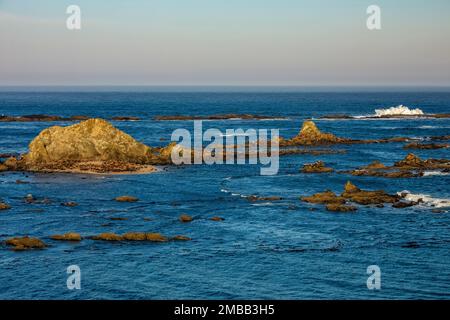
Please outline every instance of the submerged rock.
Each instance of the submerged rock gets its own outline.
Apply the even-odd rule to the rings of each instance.
[[[61,204],[62,206],[69,207],[73,207],[78,206],[78,203],[77,203],[73,201],[67,201],[69,202],[65,202]]]
[[[164,242],[168,241],[167,237],[164,236],[159,233],[146,233],[146,239],[147,241],[158,242]]]
[[[262,201],[278,201],[282,200],[282,197],[276,196],[261,197],[261,196],[252,195],[247,197],[247,200],[251,202]]]
[[[122,235],[118,235],[114,233],[103,233],[99,235],[90,238],[94,240],[113,241],[138,241],[161,242],[167,242],[169,239],[165,236],[159,233],[132,232],[128,232]]]
[[[285,117],[271,116],[258,115],[246,114],[217,114],[215,115],[198,116],[184,115],[163,115],[154,117],[154,119],[159,121],[176,120],[220,120],[235,119],[250,120],[254,119],[254,120],[277,119],[285,119]]]
[[[19,251],[33,249],[42,249],[46,247],[46,245],[44,242],[37,238],[33,238],[26,236],[24,237],[16,237],[6,240],[6,244],[10,246],[13,246],[13,250]]]
[[[0,211],[3,210],[7,210],[11,208],[9,205],[3,202],[0,202]]]
[[[77,233],[69,232],[71,233],[53,235],[50,237],[52,240],[65,241],[81,241],[82,239],[81,235]]]
[[[211,217],[210,220],[215,221],[224,221],[225,219],[224,218],[217,216],[213,216],[215,217]]]
[[[130,233],[126,233],[122,236],[123,240],[132,241],[145,241],[146,239],[146,235],[145,233],[135,232],[128,232]]]
[[[190,222],[194,219],[192,217],[186,214],[184,214],[180,216],[179,219],[182,222]]]
[[[192,240],[191,238],[186,236],[181,235],[177,235],[173,237],[172,236],[171,240],[178,241],[188,241]]]
[[[345,198],[336,195],[334,192],[328,190],[326,191],[321,193],[317,193],[311,196],[305,197],[301,197],[301,200],[306,202],[318,204],[328,204],[332,203],[337,204],[343,204],[346,202]]]
[[[117,121],[139,121],[140,119],[139,117],[131,116],[116,116],[112,118],[112,120]]]
[[[357,210],[358,209],[354,206],[337,203],[330,203],[326,205],[326,209],[329,211],[338,212],[352,212]]]
[[[7,171],[8,171],[8,167],[5,165],[1,163],[0,164],[0,172]]]
[[[24,196],[24,201],[29,204],[50,204],[51,202],[51,200],[47,198],[35,198],[32,194],[28,194],[25,198]]]
[[[414,206],[418,204],[418,202],[410,201],[398,201],[393,204],[392,207],[397,208],[404,208]]]
[[[120,202],[137,202],[139,199],[136,197],[130,196],[126,196],[127,195],[123,196],[120,196],[115,198],[115,201]]]
[[[42,122],[65,121],[72,121],[85,120],[89,118],[85,116],[78,116],[64,117],[52,115],[36,114],[34,115],[12,116],[0,116],[0,122]]]
[[[102,233],[96,236],[91,237],[91,239],[95,240],[112,241],[119,241],[123,240],[122,236],[112,233]]]
[[[326,173],[335,171],[332,168],[326,167],[323,161],[317,161],[317,162],[310,164],[305,164],[302,169],[301,171],[304,173]]]
[[[418,143],[411,143],[406,145],[402,148],[407,149],[422,149],[429,150],[438,149],[447,148],[450,146],[447,144],[440,144],[432,143],[428,144]]]
[[[165,148],[151,148],[137,141],[129,135],[118,129],[108,122],[102,119],[90,119],[67,127],[54,126],[44,130],[29,144],[29,152],[18,161],[16,169],[27,171],[49,171],[90,172],[117,172],[152,171],[156,170],[150,165],[159,164],[170,164],[170,155]]]

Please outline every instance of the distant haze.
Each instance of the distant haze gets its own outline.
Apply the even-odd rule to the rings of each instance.
[[[327,86],[382,85],[413,85],[450,86],[450,0],[381,0],[377,1],[351,0],[140,0],[133,1],[105,0],[39,0],[0,0],[0,85],[262,85]],[[376,4],[382,8],[382,30],[370,31],[366,28],[366,8],[372,4]],[[78,31],[66,30],[66,7],[72,4],[80,5],[82,29]]]

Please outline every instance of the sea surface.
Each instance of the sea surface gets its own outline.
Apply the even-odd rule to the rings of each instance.
[[[340,194],[347,179],[365,190],[383,189],[392,194],[404,190],[438,199],[450,199],[450,176],[431,174],[421,178],[395,179],[350,176],[345,174],[302,174],[299,170],[303,164],[321,160],[337,170],[351,169],[378,160],[388,165],[405,157],[404,143],[332,146],[346,153],[323,155],[291,155],[281,157],[279,173],[273,176],[260,176],[260,165],[197,165],[165,168],[157,173],[141,175],[101,175],[0,173],[0,198],[11,205],[12,209],[0,212],[0,241],[15,236],[29,235],[43,239],[50,247],[37,251],[15,252],[2,243],[0,247],[0,299],[450,299],[450,211],[444,206],[438,214],[427,204],[403,209],[367,207],[360,206],[356,213],[344,214],[327,212],[323,206],[300,202],[299,197],[330,189]],[[167,145],[175,128],[193,129],[193,121],[153,121],[155,115],[200,115],[234,113],[287,117],[287,120],[240,120],[204,121],[203,128],[234,129],[279,129],[282,136],[291,137],[297,134],[304,120],[330,114],[372,115],[375,109],[403,105],[421,109],[427,113],[450,113],[450,93],[425,91],[354,92],[256,91],[167,91],[149,90],[87,91],[69,90],[17,92],[5,89],[0,92],[0,114],[13,115],[46,114],[65,116],[84,115],[109,119],[115,116],[138,116],[142,121],[125,122],[113,121],[115,126],[150,146]],[[320,129],[342,137],[368,139],[402,136],[420,138],[450,134],[450,119],[361,120],[315,120]],[[193,241],[158,243],[119,243],[84,240],[78,243],[57,242],[49,239],[50,235],[71,231],[89,236],[105,232],[124,233],[130,231],[159,232],[167,236],[184,235],[191,237]],[[46,127],[71,123],[28,122],[0,123],[0,153],[25,153],[30,141]],[[368,290],[366,268],[377,264],[381,270],[381,290]],[[66,284],[70,264],[81,268],[81,290],[69,290]],[[449,149],[413,151],[422,158],[450,158]],[[249,202],[247,195],[282,196],[282,201]],[[52,200],[50,204],[27,204],[22,199],[28,194]],[[132,194],[141,200],[135,203],[117,203],[114,197]],[[181,223],[177,219],[183,213],[195,217],[191,223]],[[77,201],[78,207],[60,206],[65,201]],[[225,218],[222,222],[209,221],[213,215]],[[29,183],[16,184],[18,178]],[[114,217],[127,218],[118,222]]]

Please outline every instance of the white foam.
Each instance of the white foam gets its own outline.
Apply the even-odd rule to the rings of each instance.
[[[398,105],[400,106],[393,107],[386,109],[376,109],[374,114],[378,117],[385,116],[411,116],[424,115],[424,113],[421,109],[417,108],[415,109],[411,109],[406,106],[402,105]]]
[[[396,193],[400,196],[403,196],[404,199],[408,201],[412,201],[416,202],[420,200],[422,201],[419,205],[430,207],[440,208],[445,207],[450,207],[450,199],[436,198],[434,198],[428,195],[424,194],[413,194],[406,190]]]
[[[449,172],[435,171],[425,171],[423,174],[423,176],[445,176],[450,174]]]

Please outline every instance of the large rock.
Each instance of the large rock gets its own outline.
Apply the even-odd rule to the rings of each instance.
[[[362,190],[357,187],[348,180],[344,188],[344,192],[340,196],[353,202],[364,205],[376,204],[395,203],[401,198],[397,195],[391,195],[382,190],[368,191]]]
[[[304,122],[300,131],[298,135],[288,140],[280,139],[280,146],[299,145],[322,145],[351,142],[351,140],[347,139],[339,138],[332,134],[328,133],[322,133],[317,127],[313,121],[308,120]]]
[[[54,126],[44,130],[29,144],[29,152],[19,162],[18,168],[22,170],[39,171],[76,171],[87,172],[91,171],[98,172],[116,172],[143,171],[147,166],[155,164],[170,164],[170,151],[173,146],[166,148],[152,148],[141,143],[103,119],[90,119],[79,123],[66,127]]]
[[[58,161],[121,161],[130,163],[143,164],[148,163],[152,155],[150,147],[138,142],[129,135],[117,129],[108,122],[101,119],[90,119],[80,123],[66,127],[54,126],[44,130],[29,144],[29,152],[25,157],[28,164],[35,164],[48,163]]]

